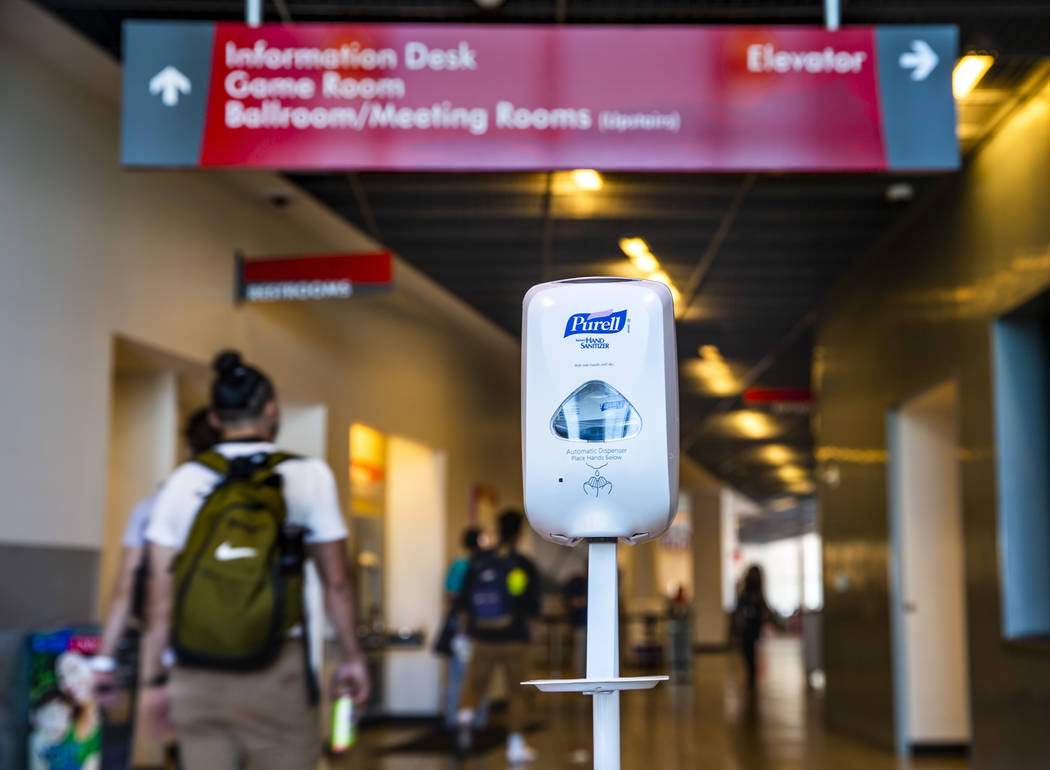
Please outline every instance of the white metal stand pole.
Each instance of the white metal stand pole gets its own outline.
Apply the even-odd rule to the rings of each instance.
[[[825,26],[830,31],[834,31],[838,30],[840,26],[841,12],[840,0],[825,0]]]
[[[245,5],[245,16],[246,24],[251,27],[257,27],[261,25],[262,17],[262,0],[246,0]]]
[[[589,542],[589,553],[587,637],[587,679],[608,680],[619,678],[619,634],[618,609],[617,540],[598,540]],[[619,691],[598,692],[593,695],[593,726],[594,770],[620,770]]]

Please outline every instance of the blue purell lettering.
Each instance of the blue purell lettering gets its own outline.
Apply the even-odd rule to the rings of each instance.
[[[581,313],[573,314],[567,321],[563,337],[579,334],[613,334],[622,331],[626,326],[627,309],[619,311],[607,310],[591,313]]]

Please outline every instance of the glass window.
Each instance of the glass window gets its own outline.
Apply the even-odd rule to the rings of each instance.
[[[632,404],[617,390],[606,382],[593,380],[582,385],[566,398],[556,411],[551,421],[551,429],[558,438],[573,441],[598,442],[612,441],[633,437],[639,433],[642,425],[640,416]]]

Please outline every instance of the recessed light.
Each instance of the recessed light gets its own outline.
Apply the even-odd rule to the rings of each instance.
[[[890,203],[901,203],[910,201],[915,198],[915,188],[910,182],[896,182],[887,186],[885,192],[886,201]]]
[[[994,62],[994,57],[987,54],[967,54],[959,59],[954,68],[952,78],[953,94],[956,99],[963,99],[971,93],[977,84],[989,70]]]
[[[639,237],[626,237],[619,240],[619,246],[624,253],[632,259],[645,255],[651,255],[649,247],[646,241]]]
[[[604,184],[603,178],[596,170],[590,169],[577,169],[570,172],[570,177],[572,181],[579,189],[589,191],[597,191],[602,189]]]

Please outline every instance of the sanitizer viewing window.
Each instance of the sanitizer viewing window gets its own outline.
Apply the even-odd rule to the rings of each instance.
[[[565,399],[556,411],[551,421],[551,429],[557,437],[568,440],[592,442],[611,441],[633,437],[641,431],[641,419],[636,409],[619,391],[603,381],[594,380],[583,384]]]

